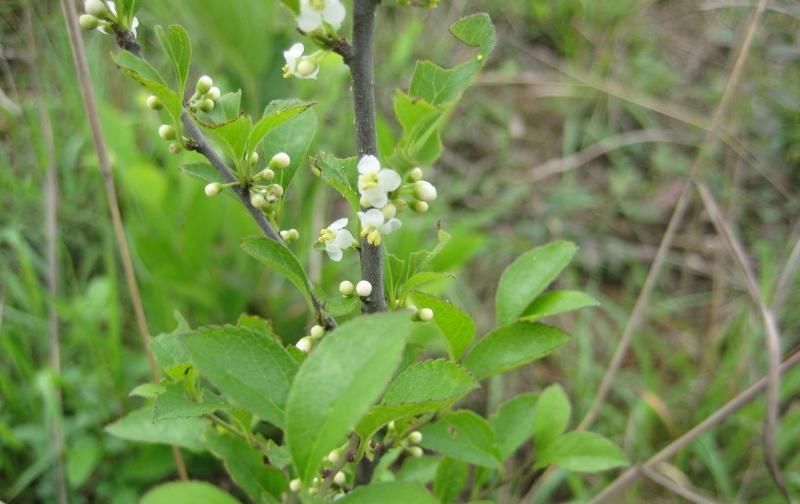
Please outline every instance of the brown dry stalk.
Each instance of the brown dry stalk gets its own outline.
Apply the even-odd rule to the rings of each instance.
[[[159,372],[157,363],[149,345],[150,338],[140,293],[119,207],[110,160],[100,122],[86,58],[86,53],[78,22],[76,8],[71,0],[61,0],[61,4],[72,52],[74,66],[76,71],[81,92],[86,116],[89,123],[103,181],[108,205],[111,216],[115,237],[123,267],[139,334],[149,363],[152,378],[155,382],[159,382]],[[172,446],[172,451],[179,477],[183,480],[189,479],[179,447]]]

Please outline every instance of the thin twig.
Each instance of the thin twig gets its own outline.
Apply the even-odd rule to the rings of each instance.
[[[735,260],[744,277],[750,296],[757,307],[765,329],[765,344],[767,352],[768,372],[767,403],[763,436],[765,457],[770,474],[781,492],[788,502],[789,495],[777,456],[776,443],[780,401],[779,397],[780,377],[778,370],[780,363],[780,333],[774,316],[762,294],[754,272],[741,243],[725,220],[722,212],[707,187],[699,181],[695,181],[702,200],[715,228]]]
[[[621,474],[588,504],[598,504],[608,501],[615,495],[636,480],[641,475],[641,467],[653,468],[662,462],[669,460],[679,451],[693,442],[703,434],[724,421],[730,416],[755,399],[767,387],[768,379],[766,376],[760,379],[728,402],[700,423],[680,437],[669,444],[642,464],[628,469]],[[800,351],[796,351],[779,366],[778,371],[781,375],[799,364],[800,364]]]
[[[713,500],[698,493],[692,489],[677,483],[649,467],[642,467],[642,472],[644,476],[661,486],[695,504],[716,504],[716,501]]]
[[[102,177],[117,244],[122,263],[139,333],[149,363],[152,379],[156,382],[160,381],[158,366],[149,344],[150,339],[142,302],[133,264],[125,233],[114,183],[112,169],[100,122],[86,58],[86,53],[78,22],[76,8],[71,0],[60,0],[73,56],[73,62],[77,75],[87,119],[89,123]],[[178,474],[182,480],[188,479],[184,462],[179,449],[173,445],[172,449]]]
[[[777,314],[783,305],[790,291],[791,286],[800,266],[800,236],[796,241],[786,262],[779,275],[772,300],[772,308]]]
[[[353,103],[356,127],[357,149],[359,157],[366,155],[377,155],[377,142],[375,109],[373,51],[375,12],[379,0],[354,0],[352,53],[348,59],[352,80]],[[372,284],[372,294],[364,300],[363,312],[370,313],[386,311],[387,307],[385,296],[383,259],[383,247],[370,244],[365,237],[361,240],[360,254],[362,278]]]
[[[61,351],[58,314],[56,303],[59,288],[58,247],[59,234],[58,217],[58,181],[55,145],[52,125],[38,63],[38,49],[34,32],[30,2],[26,2],[24,12],[27,44],[32,56],[31,74],[33,87],[35,92],[44,150],[46,167],[44,199],[45,220],[44,225],[44,233],[46,241],[46,278],[48,297],[49,364],[56,378],[61,375]],[[64,458],[64,436],[61,424],[61,417],[63,413],[63,400],[60,383],[54,387],[55,416],[52,420],[51,435],[55,456],[54,473],[57,501],[61,504],[68,503]]]

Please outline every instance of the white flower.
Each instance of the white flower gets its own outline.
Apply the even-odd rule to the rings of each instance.
[[[359,179],[358,180],[358,188],[361,195],[362,206],[370,206],[380,209],[384,207],[388,202],[388,193],[397,189],[400,185],[402,180],[399,174],[393,170],[381,168],[379,160],[374,155],[366,155],[361,158],[358,164]]]
[[[359,212],[358,214],[361,224],[361,236],[367,238],[367,242],[376,246],[381,244],[382,240],[382,235],[388,235],[401,227],[401,221],[395,218],[386,220],[381,210],[375,209],[371,209],[366,212]]]
[[[305,32],[311,32],[322,28],[323,23],[327,23],[335,29],[339,28],[344,20],[346,13],[345,7],[340,0],[300,0],[300,13],[297,19],[298,27]]]
[[[357,242],[351,233],[345,228],[348,223],[348,219],[344,218],[336,221],[320,232],[319,242],[324,244],[327,253],[331,260],[338,262],[342,259],[343,253],[343,249],[347,249],[355,245]]]
[[[301,43],[296,43],[290,47],[287,51],[284,51],[284,57],[287,64],[283,67],[284,77],[294,76],[303,79],[316,79],[319,72],[319,65],[309,56],[303,56],[305,46]]]

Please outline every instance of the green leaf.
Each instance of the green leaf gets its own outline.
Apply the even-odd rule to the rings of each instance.
[[[452,106],[434,106],[423,99],[412,97],[398,89],[394,99],[394,108],[395,114],[403,130],[403,134],[389,160],[389,164],[402,172],[416,165],[428,166],[434,163],[442,153],[441,130],[447,118]]]
[[[507,326],[501,327],[491,332],[482,339],[463,360],[463,364],[479,379],[502,373],[537,360],[549,354],[569,340],[569,336],[557,329],[543,324],[520,321]]]
[[[336,502],[343,504],[438,504],[438,501],[432,496],[421,486],[414,483],[392,482],[361,486]]]
[[[434,486],[434,493],[442,503],[449,503],[454,501],[461,493],[467,482],[469,475],[469,466],[465,463],[460,461],[445,457],[439,464],[436,471]]]
[[[178,95],[182,97],[185,92],[185,88],[191,60],[192,49],[188,32],[180,25],[175,24],[168,27],[166,31],[162,26],[155,26],[155,33],[162,47],[172,63],[175,71],[178,84]]]
[[[545,389],[542,393],[536,405],[536,410],[533,422],[534,428],[534,440],[536,444],[537,450],[543,450],[559,436],[566,431],[571,414],[571,405],[566,394],[559,384],[554,384]]]
[[[180,170],[185,173],[192,176],[207,182],[218,182],[223,183],[227,182],[211,164],[200,162],[198,163],[192,163],[181,167]]]
[[[478,13],[461,19],[451,26],[450,32],[465,44],[472,47],[479,47],[479,53],[485,57],[489,55],[493,50],[496,44],[496,32],[490,17],[485,13]]]
[[[270,338],[282,345],[282,339],[276,334],[272,325],[271,321],[260,317],[256,315],[252,315],[244,313],[238,317],[236,325],[242,327],[246,327],[253,330],[262,335]]]
[[[480,385],[464,368],[453,362],[441,359],[426,361],[411,365],[397,376],[389,386],[380,405],[373,407],[355,429],[362,439],[368,439],[382,426],[393,420],[437,411],[450,406]]]
[[[295,15],[299,15],[299,0],[281,0],[281,2],[291,10]]]
[[[597,472],[628,465],[629,463],[624,453],[613,443],[607,439],[595,433],[587,432],[570,432],[557,438],[537,454],[536,467],[541,468],[551,465],[557,465],[566,470],[577,472]]]
[[[519,395],[501,405],[495,413],[490,417],[489,421],[495,433],[501,460],[505,460],[527,441],[533,437],[534,431],[534,417],[536,409],[537,395],[530,393]]]
[[[324,182],[342,195],[350,204],[352,208],[356,211],[360,210],[359,195],[357,187],[358,178],[357,163],[357,158],[353,157],[343,159],[339,159],[327,153],[320,153],[316,158],[312,160],[315,172],[321,176]]]
[[[495,440],[495,436],[490,425],[482,418],[470,410],[460,410],[443,416],[435,422],[420,429],[423,435],[421,445],[426,448],[463,462],[489,468],[498,469],[501,464]]]
[[[314,104],[297,100],[277,100],[269,103],[265,109],[261,119],[254,124],[250,132],[248,142],[249,150],[254,150],[267,134],[274,129],[289,120],[306,111]]]
[[[414,292],[413,297],[417,308],[429,308],[433,310],[435,323],[442,333],[447,342],[450,354],[453,359],[459,360],[474,338],[476,329],[474,321],[465,313],[450,303],[434,296],[420,292]]]
[[[133,17],[134,17],[136,5],[136,0],[116,0],[115,5],[117,10],[118,18],[125,28],[130,29]]]
[[[253,237],[243,239],[242,246],[243,250],[261,262],[269,266],[285,276],[298,288],[311,307],[311,286],[305,271],[296,257],[288,247],[276,241],[263,237]]]
[[[183,383],[177,383],[175,384],[167,384],[163,393],[159,395],[155,401],[153,408],[153,421],[158,422],[166,419],[199,417],[213,412],[217,410],[223,410],[228,409],[228,405],[215,397],[202,402],[197,402],[193,401],[187,397]]]
[[[569,263],[575,254],[577,247],[571,242],[557,241],[534,249],[520,256],[505,270],[500,279],[496,295],[496,312],[499,325],[509,324],[521,316],[525,310],[547,287]]]
[[[130,397],[140,397],[149,399],[153,399],[157,397],[166,391],[165,385],[158,383],[146,383],[136,386],[129,394]]]
[[[535,321],[542,318],[572,311],[591,306],[600,306],[599,302],[591,296],[585,293],[578,291],[551,291],[543,294],[534,300],[525,310],[521,318],[522,320]]]
[[[217,102],[214,108],[208,112],[199,111],[195,113],[195,117],[202,126],[206,128],[212,129],[236,120],[241,116],[241,90],[236,91],[223,94]]]
[[[197,418],[165,420],[154,424],[152,417],[152,409],[149,405],[129,413],[120,419],[107,426],[105,430],[115,437],[138,442],[175,445],[197,452],[203,451],[201,437],[206,428],[207,424],[204,420]]]
[[[291,389],[287,403],[286,439],[300,477],[307,483],[314,477],[323,457],[345,441],[347,435],[384,389],[400,360],[411,325],[409,316],[403,312],[365,316],[348,321],[324,337],[320,343],[300,367]]]
[[[289,389],[297,369],[297,364],[281,345],[275,342],[271,337],[265,336],[245,327],[227,326],[218,326],[205,328],[181,335],[181,340],[203,376],[211,382],[225,396],[239,406],[254,413],[264,420],[282,428],[284,424],[284,408]]]
[[[226,155],[238,165],[244,159],[247,148],[248,137],[252,127],[252,120],[248,115],[243,115],[231,121],[207,130],[214,141],[222,148]]]
[[[66,455],[66,473],[69,483],[72,488],[79,488],[83,486],[95,470],[103,458],[104,452],[102,443],[96,438],[92,436],[84,435],[69,444]]]
[[[228,434],[209,433],[206,438],[206,444],[210,452],[223,461],[226,470],[236,485],[240,487],[254,502],[263,503],[281,503],[281,494],[288,490],[288,481],[283,472],[264,463],[263,456],[259,450],[251,447],[244,439]]]
[[[174,124],[179,126],[179,120],[182,108],[181,100],[177,93],[170,89],[159,72],[143,59],[136,56],[128,51],[119,51],[112,54],[112,58],[116,65],[120,67],[127,75],[136,80],[156,96],[164,105],[165,109],[171,117]]]
[[[341,295],[338,291],[334,294],[328,294],[319,287],[315,287],[314,291],[322,304],[326,312],[334,317],[340,317],[351,313],[362,305],[360,298],[356,296],[346,297]]]
[[[317,125],[317,117],[313,110],[308,109],[291,118],[270,131],[264,138],[262,142],[263,150],[267,156],[272,156],[279,152],[286,152],[290,157],[290,164],[276,173],[276,182],[280,183],[283,187],[287,187],[296,173],[298,168],[306,162],[309,148],[315,136]],[[297,101],[289,101],[289,103],[304,103]],[[279,104],[283,102],[272,102]]]
[[[288,449],[285,445],[278,445],[273,440],[269,439],[266,444],[265,451],[271,465],[276,467],[282,469],[288,466],[292,463],[291,455]]]
[[[158,486],[147,492],[140,500],[138,504],[195,504],[199,503],[208,504],[239,504],[238,500],[209,483],[197,481],[181,481],[166,483]]]

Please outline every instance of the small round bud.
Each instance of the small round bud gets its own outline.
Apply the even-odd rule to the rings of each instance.
[[[288,230],[281,230],[279,233],[281,237],[284,241],[288,241],[288,238],[289,234]]]
[[[413,444],[417,444],[421,442],[423,437],[421,432],[417,431],[412,431],[408,436],[408,441]]]
[[[398,200],[393,200],[393,203],[396,207],[397,211],[402,211],[407,209],[408,208],[408,204],[406,200],[402,199],[396,199]]]
[[[317,339],[317,338],[321,338],[325,333],[325,329],[320,325],[315,325],[311,328],[310,333],[311,337]]]
[[[154,95],[151,95],[147,97],[146,103],[147,107],[153,110],[159,110],[163,108],[163,104],[159,98]]]
[[[165,140],[175,140],[177,137],[177,132],[173,126],[164,124],[159,127],[158,133],[161,138]]]
[[[423,175],[421,168],[417,167],[408,172],[408,178],[413,181],[417,181],[421,179]]]
[[[340,471],[339,470],[334,477],[334,483],[340,486],[344,485],[346,482],[346,476],[344,472]]]
[[[297,65],[295,73],[300,77],[306,77],[310,76],[315,73],[318,69],[318,65],[314,62],[306,58],[300,61]]]
[[[372,292],[372,287],[371,283],[365,280],[362,280],[357,283],[355,290],[359,297],[368,297]]]
[[[413,446],[408,449],[409,454],[414,457],[417,458],[421,457],[425,454],[422,448],[418,446]]]
[[[397,207],[391,203],[387,203],[381,210],[385,220],[387,221],[395,217],[397,212]]]
[[[209,197],[213,197],[219,195],[223,188],[219,182],[214,182],[206,185],[204,190],[206,195]]]
[[[284,192],[284,190],[282,186],[278,184],[271,184],[268,188],[269,193],[277,198],[279,198],[283,196]]]
[[[368,198],[364,195],[363,194],[360,198],[359,202],[361,207],[366,208],[372,207],[371,206],[371,204]]]
[[[169,152],[173,154],[177,154],[181,152],[183,147],[180,143],[176,142],[173,143],[169,145]]]
[[[100,24],[100,20],[94,16],[90,14],[84,14],[79,17],[79,23],[82,28],[87,30],[97,28]]]
[[[257,193],[252,195],[250,201],[252,206],[259,209],[267,208],[268,203],[265,197],[261,193]]]
[[[307,336],[300,339],[295,345],[299,350],[307,354],[311,349],[313,345],[313,339]]]
[[[340,460],[341,458],[341,453],[339,449],[334,449],[328,454],[326,458],[330,463],[334,464]]]
[[[257,152],[254,151],[249,154],[248,158],[248,162],[250,165],[254,165],[258,162],[259,158],[259,156]]]
[[[256,181],[271,182],[275,176],[275,172],[269,168],[265,168],[265,169],[261,171],[257,174],[255,176]]]
[[[292,241],[298,240],[300,236],[298,230],[293,228],[294,229],[289,229],[288,232],[289,240]]]
[[[418,308],[413,304],[409,304],[405,307],[409,310],[416,316],[418,312]]]
[[[294,492],[295,493],[300,491],[301,489],[301,479],[297,478],[290,481],[289,486],[290,491]]]
[[[205,95],[205,97],[215,102],[221,97],[221,92],[219,88],[213,85]]]
[[[209,112],[214,109],[216,103],[212,100],[207,98],[202,100],[199,104],[199,109],[205,112]]]
[[[269,167],[273,169],[281,169],[285,168],[289,166],[291,162],[290,156],[284,152],[279,152],[272,157],[269,163]]]
[[[428,211],[429,207],[428,203],[424,201],[415,201],[411,206],[412,210],[417,213],[424,213]]]
[[[423,308],[418,311],[418,316],[421,321],[429,321],[433,319],[434,315],[434,313],[432,309],[428,308]]]
[[[85,0],[84,5],[84,9],[86,13],[95,17],[103,17],[108,14],[108,8],[106,4],[101,0]]]
[[[339,284],[339,292],[344,296],[351,296],[355,291],[355,287],[353,283],[349,281],[345,280]]]
[[[389,431],[391,431],[395,430],[396,426],[394,419],[387,424],[387,426]]]
[[[429,202],[434,201],[437,197],[437,191],[435,187],[429,182],[423,180],[419,180],[414,185],[414,193],[416,198],[420,200],[425,202]]]
[[[196,90],[199,94],[204,95],[209,92],[213,85],[213,81],[208,75],[204,75],[198,79],[196,86]]]

